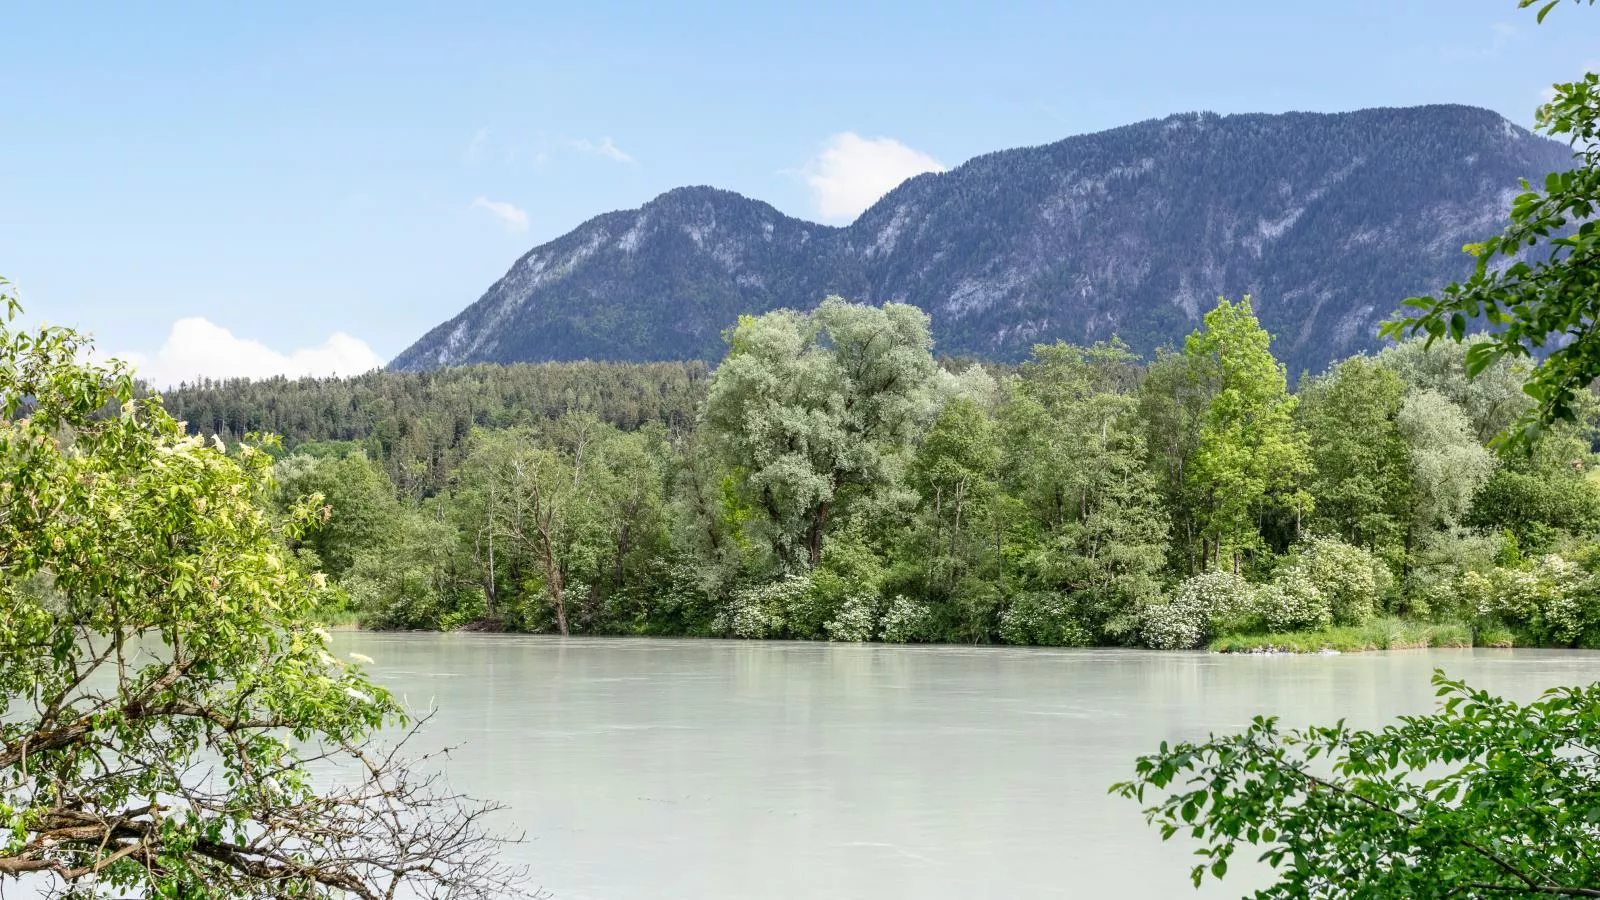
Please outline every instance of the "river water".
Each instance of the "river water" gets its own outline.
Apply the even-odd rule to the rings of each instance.
[[[1429,677],[1434,667],[1521,700],[1548,687],[1600,679],[1600,653],[1466,650],[1295,657],[977,647],[530,637],[342,632],[335,649],[373,656],[372,675],[416,707],[438,706],[425,742],[459,746],[447,764],[454,787],[510,805],[499,824],[530,838],[511,850],[554,900],[837,900],[1236,897],[1261,883],[1249,868],[1196,894],[1188,880],[1189,848],[1162,843],[1132,803],[1107,795],[1107,786],[1130,775],[1132,760],[1161,742],[1243,728],[1256,713],[1278,714],[1288,725],[1346,719],[1364,727],[1433,708]]]

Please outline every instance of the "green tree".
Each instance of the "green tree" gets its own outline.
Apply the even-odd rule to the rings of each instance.
[[[1417,312],[1385,324],[1385,335],[1410,334],[1463,342],[1470,322],[1483,319],[1492,330],[1468,351],[1465,367],[1474,377],[1502,358],[1534,357],[1549,350],[1533,367],[1526,389],[1536,403],[1508,436],[1518,443],[1531,442],[1546,426],[1575,418],[1576,397],[1600,375],[1600,240],[1600,226],[1594,218],[1600,210],[1600,76],[1592,72],[1575,81],[1554,86],[1554,97],[1537,111],[1538,128],[1549,135],[1569,138],[1575,150],[1575,168],[1547,175],[1540,190],[1526,189],[1513,203],[1506,231],[1465,248],[1477,262],[1468,280],[1450,285],[1436,296],[1413,297],[1405,302]],[[1521,8],[1537,6],[1540,21],[1559,4],[1557,0],[1518,0]],[[1527,257],[1540,244],[1547,251],[1543,259]]]
[[[1098,640],[1126,640],[1135,632],[1140,608],[1158,594],[1157,573],[1163,565],[1169,526],[1155,477],[1147,470],[1144,438],[1135,420],[1138,361],[1119,341],[1083,349],[1062,343],[1036,346],[1032,358],[1023,364],[1005,411],[1010,491],[1022,502],[1032,529],[1012,528],[1020,545],[1009,552],[1032,581],[1029,587],[1068,595],[1084,630]]]
[[[1371,358],[1357,357],[1342,362],[1328,374],[1305,384],[1301,391],[1299,413],[1307,437],[1314,473],[1306,484],[1314,502],[1313,527],[1361,547],[1398,555],[1406,530],[1410,479],[1408,445],[1397,424],[1405,391],[1397,375]]]
[[[1270,866],[1276,881],[1252,895],[1259,898],[1414,898],[1590,897],[1600,895],[1600,841],[1594,825],[1600,782],[1600,685],[1554,689],[1528,705],[1503,700],[1435,673],[1440,706],[1432,715],[1408,716],[1379,731],[1354,730],[1342,723],[1283,732],[1273,718],[1259,717],[1241,734],[1167,746],[1137,761],[1133,780],[1113,786],[1115,794],[1144,803],[1147,817],[1166,839],[1181,834],[1200,841],[1193,882],[1225,877],[1235,852],[1246,847]]]
[[[831,296],[810,314],[782,310],[757,317],[743,317],[729,335],[730,352],[714,374],[702,418],[708,441],[733,470],[740,499],[759,514],[746,523],[759,529],[785,569],[808,569],[820,563],[827,530],[841,503],[895,481],[895,467],[933,415],[936,365],[931,355],[927,315],[912,306],[892,303],[879,308],[855,305]]]
[[[345,592],[362,625],[373,628],[390,628],[450,630],[494,613],[484,605],[485,592],[462,574],[456,552],[462,538],[456,523],[444,517],[436,503],[424,508],[402,508],[390,523],[390,529],[381,542],[361,549],[338,584]]]
[[[319,458],[297,454],[279,462],[275,468],[275,477],[279,485],[280,506],[287,507],[302,497],[317,494],[323,497],[326,507],[326,518],[307,534],[302,544],[315,552],[326,574],[336,579],[343,577],[364,550],[382,550],[398,529],[401,510],[393,484],[383,472],[358,451],[338,458]]]
[[[1481,443],[1488,443],[1528,410],[1532,401],[1523,390],[1527,380],[1527,366],[1520,361],[1502,358],[1474,374],[1468,372],[1467,357],[1472,348],[1489,340],[1481,335],[1468,337],[1464,342],[1431,343],[1419,337],[1388,345],[1376,357],[1385,368],[1394,372],[1409,392],[1433,391],[1446,397],[1459,406],[1468,418],[1473,433]]]
[[[947,591],[974,569],[988,547],[992,553],[993,541],[988,532],[989,505],[998,492],[997,471],[1000,461],[1000,448],[992,421],[976,402],[967,397],[956,397],[948,402],[922,442],[910,470],[910,483],[920,492],[930,540],[919,555],[926,561],[929,582]]]
[[[906,529],[893,535],[902,569],[914,571],[916,576],[901,586],[903,591],[935,601],[944,612],[943,633],[970,640],[988,640],[1001,593],[999,560],[1002,540],[1000,467],[1001,449],[993,420],[980,404],[968,395],[950,398],[918,449],[910,467],[908,481],[920,496],[917,514]]]
[[[1529,453],[1509,457],[1475,496],[1467,524],[1486,529],[1510,531],[1522,552],[1536,554],[1551,551],[1562,537],[1585,537],[1600,527],[1600,490],[1593,481],[1595,470],[1590,435],[1571,423],[1557,423],[1542,434]]]
[[[603,526],[600,520],[596,482],[603,473],[598,463],[599,446],[609,435],[604,426],[591,416],[567,416],[543,430],[517,428],[482,433],[474,440],[465,471],[480,480],[476,490],[485,498],[483,535],[496,538],[504,549],[501,565],[521,565],[535,576],[545,598],[545,608],[559,633],[567,636],[571,632],[570,597],[573,577],[581,579],[592,571]]]
[[[1147,368],[1138,390],[1138,421],[1143,424],[1148,467],[1156,478],[1171,525],[1172,540],[1169,549],[1169,566],[1182,574],[1193,575],[1208,562],[1202,537],[1205,494],[1190,476],[1214,386],[1198,378],[1185,354],[1162,348]]]
[[[24,334],[0,325],[0,493],[5,511],[0,530],[0,877],[23,879],[23,892],[77,896],[104,891],[158,897],[503,896],[514,876],[492,863],[493,841],[480,830],[483,809],[463,802],[366,740],[377,728],[404,721],[398,704],[354,665],[330,657],[326,636],[307,621],[324,588],[289,562],[281,540],[301,533],[321,501],[312,497],[285,517],[271,516],[271,458],[255,446],[229,447],[188,437],[155,399],[133,399],[132,382],[118,363],[106,369],[77,362],[86,348],[74,333],[50,328]],[[349,776],[334,784],[312,776],[312,765],[342,765]]]
[[[1293,419],[1297,400],[1288,393],[1284,368],[1270,353],[1271,336],[1259,326],[1248,297],[1236,304],[1223,299],[1185,343],[1184,357],[1192,377],[1208,387],[1209,400],[1187,475],[1193,495],[1201,498],[1202,550],[1208,549],[1214,565],[1231,555],[1237,571],[1240,554],[1263,548],[1262,523],[1270,514],[1286,512],[1293,518],[1297,537],[1302,516],[1311,510],[1311,498],[1304,488],[1311,467],[1306,440]]]
[[[1407,570],[1411,567],[1413,554],[1426,546],[1431,535],[1450,530],[1463,522],[1478,491],[1495,471],[1495,458],[1473,436],[1465,413],[1446,397],[1430,390],[1407,396],[1397,418],[1397,427],[1407,442],[1411,489],[1407,495],[1409,506],[1405,545]]]

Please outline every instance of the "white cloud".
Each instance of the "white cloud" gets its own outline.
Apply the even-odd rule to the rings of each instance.
[[[482,157],[490,136],[490,131],[486,126],[478,129],[467,145],[463,153],[463,162],[470,164],[476,164]]]
[[[638,164],[634,158],[616,145],[611,137],[603,137],[598,143],[583,139],[576,139],[568,142],[572,148],[588,153],[606,158],[619,163],[634,165]]]
[[[236,337],[228,330],[200,316],[176,320],[160,349],[152,356],[134,352],[115,354],[134,367],[136,375],[158,388],[167,388],[202,376],[216,379],[243,377],[257,379],[280,375],[295,377],[305,376],[356,375],[382,366],[383,361],[364,341],[339,331],[319,345],[281,353],[256,340]]]
[[[529,222],[527,212],[509,202],[491,200],[483,196],[479,196],[470,203],[472,208],[485,210],[500,220],[510,232],[517,233],[525,232],[528,228]]]
[[[930,156],[887,137],[868,139],[851,132],[843,132],[829,138],[820,154],[809,162],[801,172],[812,189],[818,213],[827,220],[853,219],[885,194],[910,177],[927,172],[942,172],[947,168]]]

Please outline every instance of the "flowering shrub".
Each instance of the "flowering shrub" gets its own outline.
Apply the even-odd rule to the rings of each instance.
[[[1315,589],[1327,598],[1333,624],[1358,625],[1374,616],[1380,596],[1387,587],[1391,577],[1388,568],[1368,551],[1329,537],[1310,537],[1304,542],[1298,565]]]
[[[830,641],[863,642],[872,640],[878,632],[881,619],[878,609],[879,603],[877,596],[857,591],[847,596],[834,615],[824,626]]]
[[[1223,571],[1213,571],[1194,576],[1183,582],[1168,603],[1150,605],[1143,612],[1140,631],[1146,645],[1158,649],[1193,649],[1201,646],[1213,636],[1219,624],[1235,622],[1248,613],[1253,599],[1250,586],[1239,576]]]
[[[926,604],[915,601],[898,593],[889,600],[882,620],[882,638],[885,642],[900,643],[928,639],[932,630],[931,613]]]
[[[1332,607],[1329,597],[1318,588],[1307,569],[1300,565],[1294,565],[1280,572],[1273,581],[1257,588],[1254,600],[1257,614],[1268,631],[1281,632],[1325,627],[1333,623]]]
[[[1052,646],[1089,646],[1093,636],[1079,623],[1074,605],[1066,595],[1054,592],[1030,592],[1015,597],[1001,617],[999,629],[1001,636],[1007,643]]]
[[[744,588],[734,592],[727,605],[718,615],[713,624],[713,631],[725,636],[754,639],[782,636],[785,632],[790,613],[804,608],[810,592],[810,579],[801,575],[791,575],[781,580]]]
[[[1540,558],[1524,569],[1494,569],[1487,578],[1490,587],[1476,598],[1476,618],[1481,622],[1496,622],[1526,631],[1535,642],[1547,645],[1572,646],[1600,626],[1600,600],[1595,577],[1580,566],[1552,553]]]

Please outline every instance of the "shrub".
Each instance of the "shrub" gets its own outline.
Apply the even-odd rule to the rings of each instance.
[[[1140,632],[1146,645],[1158,649],[1194,649],[1204,645],[1220,626],[1232,627],[1247,615],[1253,600],[1251,587],[1239,576],[1223,571],[1213,571],[1194,576],[1183,582],[1168,602],[1146,607],[1141,618]]]
[[[1271,582],[1258,588],[1254,594],[1257,613],[1268,630],[1274,632],[1282,632],[1326,627],[1333,622],[1332,607],[1329,597],[1319,589],[1306,569],[1298,564],[1281,571]]]
[[[1387,567],[1368,551],[1329,537],[1310,537],[1303,544],[1298,565],[1315,589],[1327,598],[1334,625],[1359,625],[1370,619],[1377,610],[1379,599],[1389,586],[1392,578]]]
[[[1500,623],[1526,632],[1535,642],[1543,645],[1570,646],[1582,642],[1592,642],[1592,634],[1600,624],[1600,604],[1595,577],[1583,568],[1557,555],[1551,554],[1539,558],[1529,567],[1521,569],[1495,569],[1488,577],[1491,589],[1478,599],[1477,618],[1482,623]]]
[[[809,602],[811,583],[806,575],[791,575],[779,580],[742,588],[734,592],[726,606],[718,615],[713,625],[714,632],[725,636],[753,639],[782,636],[787,632],[789,616],[792,612],[804,609]]]
[[[1093,635],[1079,620],[1075,604],[1065,595],[1055,592],[1029,592],[1014,597],[1001,617],[999,629],[1002,639],[1008,643],[1050,646],[1087,646],[1093,643]]]
[[[931,639],[932,623],[931,612],[926,604],[915,601],[902,594],[897,594],[889,600],[883,617],[882,628],[882,638],[885,642],[900,643]]]
[[[850,594],[838,608],[834,616],[824,626],[830,641],[863,642],[873,640],[879,630],[882,617],[878,609],[879,602],[877,596],[861,592]]]

